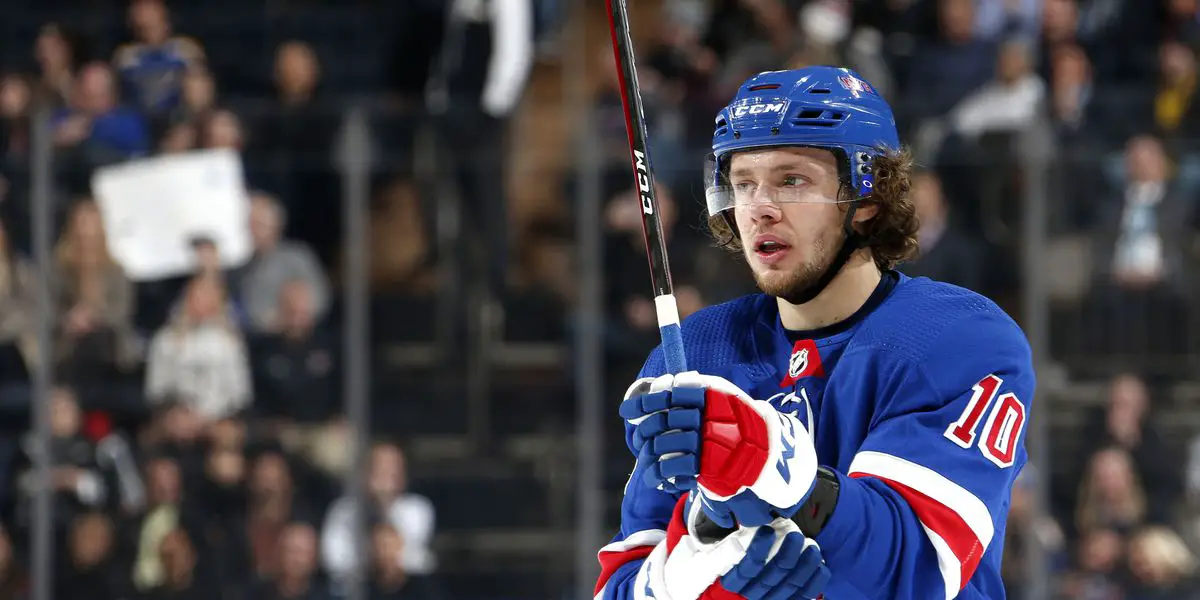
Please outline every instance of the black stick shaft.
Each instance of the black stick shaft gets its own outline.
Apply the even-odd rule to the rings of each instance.
[[[637,75],[626,0],[609,0],[609,18],[623,107],[625,115],[635,179],[635,185],[642,208],[642,221],[655,296],[673,295],[673,289],[655,186],[651,160],[647,142],[647,130],[639,83]]]

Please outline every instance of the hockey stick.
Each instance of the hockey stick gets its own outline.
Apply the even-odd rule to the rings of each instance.
[[[608,0],[610,30],[631,153],[631,159],[642,215],[642,222],[655,298],[655,307],[665,361],[668,373],[681,373],[687,370],[676,300],[674,296],[668,259],[648,146],[646,125],[631,36],[627,0]]]

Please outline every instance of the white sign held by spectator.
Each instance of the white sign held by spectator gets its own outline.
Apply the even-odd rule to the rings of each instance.
[[[240,156],[231,150],[205,150],[133,161],[98,169],[92,178],[92,190],[102,214],[110,252],[133,281],[148,281],[190,274],[197,267],[190,242],[197,238],[208,238],[216,243],[223,268],[241,266],[250,258],[252,247],[248,229],[249,206]]]

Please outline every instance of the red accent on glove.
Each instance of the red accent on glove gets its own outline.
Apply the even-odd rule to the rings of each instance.
[[[684,513],[687,500],[687,494],[683,494],[679,499],[674,509],[670,520],[668,524],[666,537],[667,545],[667,554],[670,555],[679,542],[688,533]]]
[[[710,388],[706,392],[703,420],[699,481],[708,491],[721,496],[731,496],[737,493],[741,487],[751,485],[760,475],[768,459],[770,446],[767,426],[762,417],[739,398],[722,391]]]
[[[745,600],[745,598],[739,594],[730,591],[724,588],[718,580],[710,585],[699,597],[698,600]]]

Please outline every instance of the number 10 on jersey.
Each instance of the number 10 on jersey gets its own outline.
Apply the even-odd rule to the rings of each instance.
[[[997,394],[1004,380],[994,374],[989,375],[973,386],[973,393],[961,416],[945,430],[944,435],[958,446],[968,449],[977,444],[980,451],[985,457],[1000,468],[1013,467],[1018,442],[1026,420],[1026,408],[1013,393]],[[987,416],[981,436],[977,430],[985,412]]]

